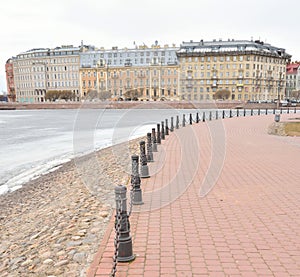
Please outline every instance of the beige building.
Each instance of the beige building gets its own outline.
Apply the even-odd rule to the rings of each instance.
[[[15,81],[16,101],[21,102],[27,102],[31,103],[38,102],[44,102],[46,92],[51,90],[58,91],[70,91],[75,94],[76,100],[80,101],[79,86],[79,52],[80,48],[71,46],[63,46],[61,47],[57,47],[53,49],[33,49],[18,55],[13,59],[14,77]]]
[[[180,66],[180,99],[193,100],[197,101],[214,99],[215,93],[222,91],[228,91],[229,99],[245,101],[250,100],[256,101],[259,100],[268,101],[273,100],[278,98],[283,99],[285,94],[286,80],[286,65],[292,56],[286,53],[284,49],[275,47],[260,41],[233,41],[235,40],[205,42],[201,40],[200,42],[184,42],[177,53]]]
[[[178,78],[178,71],[179,67],[176,54],[177,48],[166,45],[162,47],[157,43],[149,48],[145,45],[131,49],[118,49],[116,46],[109,50],[101,49],[96,50],[94,49],[85,51],[80,54],[81,61],[80,72],[80,89],[82,97],[86,97],[89,93],[93,92],[93,96],[97,95],[100,98],[108,98],[117,100],[132,99],[155,100],[174,99],[178,99],[178,91],[179,87]]]

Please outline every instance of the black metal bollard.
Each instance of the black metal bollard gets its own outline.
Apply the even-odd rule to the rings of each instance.
[[[190,112],[189,119],[189,124],[192,125],[192,114]]]
[[[273,114],[275,115],[275,107],[273,110]]]
[[[266,115],[268,115],[268,109],[266,108],[265,116]]]
[[[230,109],[229,117],[232,118],[232,110]]]
[[[197,111],[196,116],[196,123],[199,123],[199,113]]]
[[[183,114],[182,126],[185,127],[185,121],[186,123],[185,118],[185,114]]]
[[[226,118],[225,117],[225,111],[223,109],[222,114],[222,119]]]
[[[157,124],[157,144],[161,144],[161,135],[160,128],[160,124]]]
[[[239,109],[235,110],[237,111],[237,117],[239,117]]]
[[[174,121],[172,116],[171,118],[171,122],[170,131],[173,132],[174,130]]]
[[[260,115],[260,107],[258,110],[258,115]]]
[[[169,130],[168,123],[168,119],[165,119],[165,135],[169,135]]]
[[[246,109],[244,109],[244,113],[243,114],[245,118],[246,115]]]
[[[206,120],[205,112],[203,112],[203,117],[202,121],[205,122]]]
[[[165,140],[165,130],[164,123],[165,122],[161,121],[161,139],[164,140]]]
[[[176,118],[176,129],[179,129],[179,115],[177,115]]]
[[[129,218],[127,212],[127,200],[126,195],[127,189],[125,185],[120,185],[115,187],[116,212],[115,221],[115,227],[116,233],[120,233],[117,238],[118,242],[116,240],[114,244],[119,245],[116,260],[119,262],[127,262],[131,261],[135,259],[135,255],[133,253],[132,243],[132,239],[130,235],[130,225]]]
[[[156,135],[155,128],[152,128],[152,151],[154,152],[158,152],[157,148],[157,144]]]
[[[212,118],[212,112],[210,110],[209,115],[209,119],[211,122]]]
[[[139,205],[143,204],[142,197],[142,191],[140,187],[141,186],[141,182],[139,172],[139,157],[136,155],[132,155],[132,173],[131,177],[132,193],[132,204],[135,205]]]
[[[153,158],[152,146],[152,142],[151,133],[147,133],[147,162],[152,162],[154,161]]]
[[[287,112],[289,115],[289,109],[288,107]]]
[[[280,114],[282,114],[282,108],[280,108]]]
[[[218,110],[216,110],[216,120],[218,120]]]
[[[296,108],[295,106],[294,113],[296,113]]]
[[[145,146],[145,141],[140,141],[140,164],[141,162],[140,169],[140,173],[141,171],[140,177],[142,178],[146,178],[150,177],[149,173],[149,169],[147,164],[147,160]]]
[[[253,116],[253,109],[251,109],[251,114],[249,115]]]

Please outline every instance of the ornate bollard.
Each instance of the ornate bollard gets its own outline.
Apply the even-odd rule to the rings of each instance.
[[[243,114],[244,118],[246,115],[246,109],[244,109]]]
[[[205,112],[203,112],[203,117],[202,121],[205,122],[206,120]]]
[[[223,109],[222,114],[222,119],[226,118],[225,117],[225,111]]]
[[[182,126],[185,127],[185,121],[186,123],[185,118],[185,114],[183,114]]]
[[[280,114],[282,114],[282,108],[280,108]]]
[[[177,115],[176,118],[176,129],[179,129],[179,115]]]
[[[115,245],[118,245],[118,248],[116,260],[119,262],[127,262],[131,261],[135,259],[135,255],[133,253],[132,243],[132,239],[130,235],[130,225],[129,218],[127,212],[127,201],[126,194],[127,190],[126,186],[120,185],[115,187],[116,212],[115,229],[117,235],[115,241]]]
[[[258,115],[260,115],[260,107],[258,110]]]
[[[294,113],[296,113],[296,108],[295,106]]]
[[[275,115],[275,107],[273,110],[273,114]]]
[[[212,118],[212,112],[210,110],[209,115],[209,119],[211,122]]]
[[[237,113],[237,117],[239,117],[239,109],[236,109]]]
[[[288,106],[287,112],[289,115],[289,108]]]
[[[140,187],[141,183],[139,172],[139,157],[136,155],[132,155],[132,173],[131,177],[132,193],[132,197],[131,201],[133,205],[139,205],[143,204],[142,199],[142,192]]]
[[[147,162],[152,162],[154,161],[153,158],[152,146],[152,142],[151,133],[147,133]]]
[[[232,110],[230,109],[229,117],[232,118]]]
[[[192,114],[190,112],[189,119],[189,124],[192,125]]]
[[[165,122],[161,121],[161,139],[164,140],[165,140],[165,130],[164,123]]]
[[[196,123],[199,123],[199,113],[197,111],[196,116]]]
[[[251,109],[251,111],[250,115],[253,116],[253,109]]]
[[[157,144],[161,144],[161,135],[160,128],[160,124],[157,124]]]
[[[218,110],[216,110],[216,120],[218,120]]]
[[[175,118],[171,117],[171,122],[170,131],[173,132],[174,130],[174,119]]]
[[[141,178],[146,178],[150,177],[149,173],[149,169],[147,164],[147,160],[145,148],[145,141],[140,141],[140,164],[141,162],[140,170],[141,174],[140,175]]]
[[[268,109],[266,107],[265,115],[268,115]]]
[[[152,151],[154,152],[158,152],[157,148],[157,144],[156,135],[155,128],[152,128]]]
[[[169,135],[169,130],[168,123],[168,119],[165,119],[165,135]]]

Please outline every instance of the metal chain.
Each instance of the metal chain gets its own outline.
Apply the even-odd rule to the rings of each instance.
[[[130,193],[129,206],[128,218],[131,215],[133,206],[133,201],[134,185],[135,178],[132,174]]]
[[[118,208],[116,212],[116,221],[115,234],[115,238],[114,242],[115,250],[113,258],[113,265],[110,276],[113,277],[115,277],[115,275],[117,271],[117,263],[118,263],[117,259],[119,250],[120,239],[120,235],[122,216],[122,203],[121,196],[119,196],[118,203]]]

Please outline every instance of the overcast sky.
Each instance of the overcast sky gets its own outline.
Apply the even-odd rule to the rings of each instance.
[[[175,43],[178,47],[182,41],[195,40],[193,41],[219,39],[259,39],[275,46],[285,48],[287,52],[293,56],[291,60],[300,60],[300,41],[299,22],[300,0],[283,1],[273,0],[226,0],[186,0],[182,1],[166,0],[80,0],[25,0],[10,0],[1,2],[0,17],[0,36],[1,40],[0,49],[0,91],[6,91],[5,70],[5,63],[8,58],[33,48],[50,48],[58,46],[72,44],[79,47],[82,39],[87,44],[108,48],[113,46],[124,47],[133,47],[134,40],[139,45],[144,43],[150,47],[157,39],[160,45]]]

